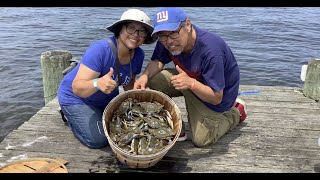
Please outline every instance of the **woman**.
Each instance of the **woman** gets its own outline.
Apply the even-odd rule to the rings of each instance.
[[[136,9],[129,9],[123,13],[120,19],[107,28],[107,29],[115,34],[109,38],[114,44],[117,54],[114,54],[112,48],[106,39],[104,39],[94,42],[85,52],[80,63],[70,72],[63,79],[58,90],[58,98],[60,106],[69,126],[74,134],[79,140],[83,144],[90,148],[101,148],[108,144],[104,131],[102,123],[102,115],[105,108],[110,101],[119,94],[119,86],[122,85],[125,91],[132,89],[135,81],[136,74],[140,74],[144,58],[144,52],[139,46],[143,44],[151,44],[156,40],[150,36],[154,28],[150,19],[143,11]]]

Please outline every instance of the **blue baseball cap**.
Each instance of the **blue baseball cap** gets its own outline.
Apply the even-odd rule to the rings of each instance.
[[[154,29],[151,35],[152,36],[156,33],[160,31],[174,31],[178,29],[181,23],[187,19],[187,15],[185,13],[181,8],[171,7],[167,7],[163,8],[159,8],[159,9],[156,13],[153,19]]]

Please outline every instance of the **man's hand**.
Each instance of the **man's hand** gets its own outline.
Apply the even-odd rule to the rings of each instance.
[[[179,74],[177,75],[172,76],[171,78],[171,82],[172,84],[175,88],[175,89],[179,90],[183,90],[190,89],[194,80],[194,79],[190,77],[177,65],[176,66],[176,70],[177,70]]]
[[[142,74],[139,78],[139,80],[138,78],[134,84],[133,90],[134,89],[138,89],[145,90],[146,87],[145,87],[148,81],[148,76],[146,74]]]

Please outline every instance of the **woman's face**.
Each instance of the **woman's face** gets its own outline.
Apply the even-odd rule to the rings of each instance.
[[[122,26],[122,28],[120,32],[120,38],[122,41],[128,48],[133,49],[137,48],[138,47],[143,44],[144,40],[145,40],[147,35],[148,35],[148,31],[143,27],[142,23],[136,22],[132,22]]]

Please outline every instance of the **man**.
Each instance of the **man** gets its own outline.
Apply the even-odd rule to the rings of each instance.
[[[238,64],[231,50],[222,38],[213,33],[207,31],[192,24],[190,20],[183,10],[179,8],[169,7],[171,8],[160,8],[156,13],[153,20],[154,28],[152,35],[158,37],[158,40],[150,62],[138,80],[134,83],[134,89],[140,89],[144,90],[147,87],[161,91],[172,97],[184,96],[188,115],[188,120],[191,133],[191,137],[194,144],[199,147],[203,147],[216,142],[226,133],[235,127],[246,119],[246,107],[244,102],[237,98],[239,87],[240,76]],[[163,69],[164,65],[172,61],[175,65],[175,69]],[[184,127],[179,140],[185,140],[186,136]]]

